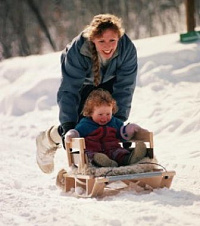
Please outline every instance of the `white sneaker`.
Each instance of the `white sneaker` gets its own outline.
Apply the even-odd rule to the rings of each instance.
[[[36,144],[37,148],[36,157],[37,163],[41,170],[45,173],[52,173],[54,169],[54,157],[56,150],[60,147],[59,144],[54,143],[50,136],[51,127],[49,130],[42,132],[37,136],[36,140]]]

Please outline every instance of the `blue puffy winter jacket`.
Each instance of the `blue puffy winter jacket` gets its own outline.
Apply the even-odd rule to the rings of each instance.
[[[57,94],[57,100],[60,110],[59,115],[59,119],[62,124],[69,122],[77,122],[79,117],[78,112],[79,107],[81,99],[83,92],[83,87],[89,85],[93,85],[93,78],[94,78],[92,70],[92,56],[90,51],[89,44],[88,40],[81,34],[74,39],[69,47],[63,52],[61,57],[62,79],[60,87]],[[119,40],[117,49],[112,57],[106,69],[106,71],[102,66],[100,70],[101,78],[101,84],[108,82],[113,79],[114,79],[112,90],[112,94],[113,98],[117,101],[118,109],[119,109],[115,116],[125,121],[128,117],[130,112],[133,93],[135,88],[137,71],[137,54],[135,46],[125,33]]]

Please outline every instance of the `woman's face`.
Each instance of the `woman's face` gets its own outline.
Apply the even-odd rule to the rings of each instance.
[[[97,51],[100,55],[102,58],[106,59],[110,59],[113,55],[117,47],[118,42],[119,38],[117,33],[114,31],[110,29],[108,29],[103,32],[102,36],[94,38],[93,41],[94,45],[95,44]]]
[[[91,116],[94,122],[95,122],[100,125],[105,125],[111,120],[112,114],[112,106],[105,105],[101,105],[103,106],[94,107],[93,112]]]

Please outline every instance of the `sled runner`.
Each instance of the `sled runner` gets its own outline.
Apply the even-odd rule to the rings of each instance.
[[[126,148],[133,149],[136,142],[140,141],[145,142],[147,149],[147,156],[143,159],[137,163],[129,166],[113,167],[103,167],[99,168],[92,166],[87,157],[85,153],[85,142],[84,138],[73,138],[71,143],[67,144],[66,147],[68,172],[62,170],[58,173],[57,180],[57,185],[62,188],[64,192],[75,190],[78,196],[83,197],[95,197],[108,194],[114,194],[121,190],[135,190],[136,192],[145,191],[151,191],[154,189],[161,188],[165,187],[170,188],[173,178],[175,174],[175,171],[167,171],[164,167],[160,167],[156,160],[154,156],[153,149],[153,133],[146,131],[142,131],[137,133],[131,143],[125,143]]]

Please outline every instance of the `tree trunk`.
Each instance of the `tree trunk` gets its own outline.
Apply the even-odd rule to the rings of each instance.
[[[195,6],[195,0],[185,0],[186,14],[186,18],[187,32],[194,31],[195,25],[195,19],[194,14],[195,8],[194,4]]]
[[[28,5],[31,9],[35,15],[38,21],[40,26],[41,26],[41,28],[45,34],[48,40],[54,51],[56,50],[56,46],[53,40],[52,39],[48,29],[45,22],[42,17],[38,8],[34,2],[34,0],[26,0],[26,1]]]

